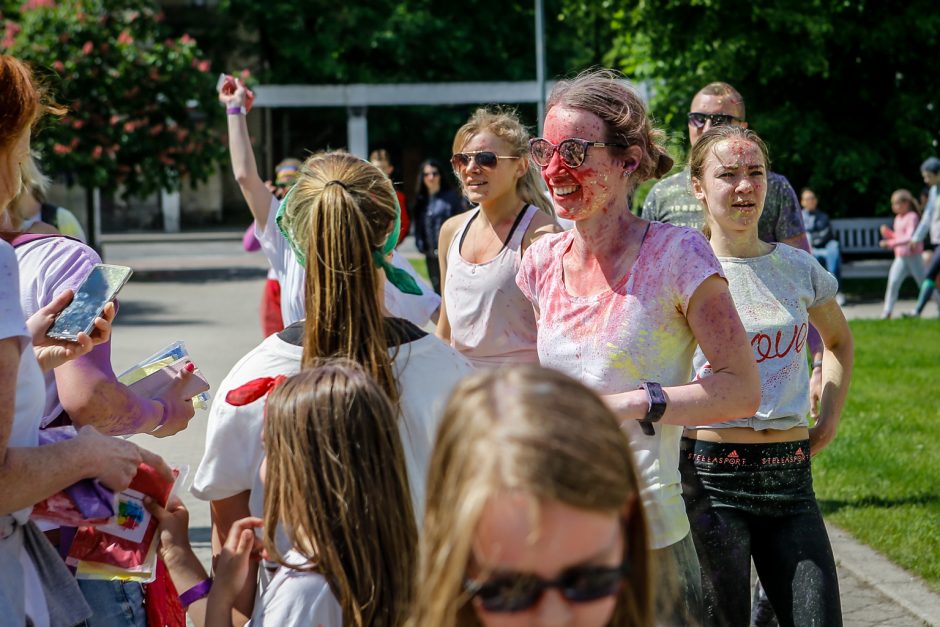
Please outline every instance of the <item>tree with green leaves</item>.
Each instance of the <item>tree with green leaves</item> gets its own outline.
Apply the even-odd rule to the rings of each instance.
[[[836,3],[819,0],[777,0],[744,4],[722,0],[645,0],[639,4],[617,0],[610,13],[614,39],[605,61],[633,78],[653,82],[652,112],[685,146],[686,112],[696,90],[716,79],[731,83],[744,95],[749,123],[769,144],[774,169],[788,176],[797,188],[806,184],[816,189],[826,211],[835,216],[889,214],[888,198],[895,187],[920,188],[918,166],[925,157],[936,153],[940,122],[940,75],[933,66],[940,41],[940,12],[930,1],[918,0],[899,4],[848,0]],[[581,6],[581,2],[566,0],[567,5]]]
[[[209,64],[192,37],[168,38],[163,31],[158,6],[148,0],[28,0],[15,12],[6,12],[4,51],[30,63],[47,84],[52,97],[69,110],[62,119],[48,120],[34,138],[32,146],[42,154],[44,169],[52,173],[67,173],[87,189],[99,188],[109,193],[120,189],[125,195],[147,195],[160,189],[177,190],[184,176],[193,186],[213,174],[223,153],[218,135],[220,113]]]

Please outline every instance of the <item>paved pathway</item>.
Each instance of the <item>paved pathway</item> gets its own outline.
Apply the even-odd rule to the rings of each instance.
[[[114,331],[113,363],[119,371],[174,340],[185,340],[193,359],[215,387],[235,362],[261,340],[258,307],[263,285],[264,263],[260,256],[240,253],[240,242],[231,238],[223,241],[110,244],[106,250],[108,262],[135,266],[141,272],[121,292],[121,310]],[[882,625],[901,627],[940,623],[940,596],[923,587],[912,577],[838,529],[830,529],[839,569],[845,625],[862,627]],[[207,413],[198,411],[188,430],[166,440],[137,435],[135,441],[159,453],[173,463],[189,465],[192,473],[202,456]],[[184,500],[191,511],[191,535],[202,558],[208,562],[208,506],[185,493]],[[878,318],[880,303],[848,304],[846,316]],[[898,311],[909,310],[913,303],[901,301]],[[230,280],[212,279],[224,269]],[[163,281],[143,281],[163,277]],[[927,315],[933,315],[932,304]]]

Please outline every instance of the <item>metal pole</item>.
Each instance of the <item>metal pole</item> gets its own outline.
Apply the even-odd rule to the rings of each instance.
[[[535,0],[536,69],[536,78],[538,85],[539,92],[538,107],[538,134],[541,135],[545,116],[545,64],[543,0]]]

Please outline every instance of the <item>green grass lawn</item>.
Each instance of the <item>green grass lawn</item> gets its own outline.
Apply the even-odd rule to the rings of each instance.
[[[842,527],[901,566],[921,576],[935,588],[940,590],[940,464],[937,453],[940,436],[940,320],[902,320],[887,321],[861,320],[851,322],[856,344],[854,377],[836,440],[814,460],[813,469],[817,497],[826,518]]]
[[[427,269],[427,263],[424,257],[416,258],[409,258],[408,260],[420,276],[429,281]]]

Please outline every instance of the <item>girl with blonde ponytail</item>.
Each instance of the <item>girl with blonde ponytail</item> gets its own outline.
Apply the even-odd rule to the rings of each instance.
[[[196,474],[193,491],[197,497],[212,501],[214,530],[223,543],[233,522],[248,515],[261,516],[264,488],[257,479],[264,452],[260,444],[264,418],[262,397],[271,381],[279,375],[290,376],[326,358],[345,358],[361,366],[392,400],[407,473],[411,503],[417,522],[422,520],[428,462],[439,413],[450,390],[472,367],[458,352],[403,318],[390,316],[382,301],[387,282],[402,290],[413,289],[411,275],[388,262],[399,235],[397,198],[389,179],[373,165],[343,151],[315,154],[305,161],[294,186],[280,204],[275,222],[286,238],[300,264],[306,267],[305,292],[307,317],[266,340],[237,364],[220,386],[219,399],[211,413],[204,458]],[[254,603],[253,578],[236,603],[236,609],[247,618]],[[282,533],[282,553],[291,547]],[[261,588],[268,584],[262,568]]]
[[[476,367],[491,367],[509,363],[537,363],[535,318],[530,305],[515,284],[523,253],[539,236],[558,231],[551,203],[528,156],[529,135],[513,111],[478,109],[455,135],[451,164],[467,198],[478,207],[469,212],[450,218],[442,227],[439,240],[442,303],[437,330],[439,336],[463,353]]]

